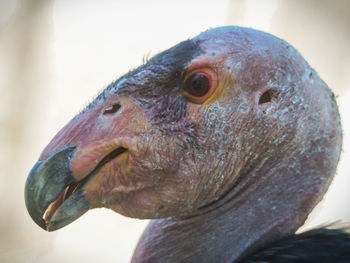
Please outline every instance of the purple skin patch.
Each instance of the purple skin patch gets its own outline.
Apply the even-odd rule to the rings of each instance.
[[[143,234],[135,251],[132,262],[233,262],[266,244],[293,233],[303,224],[311,210],[322,198],[333,178],[340,154],[342,137],[339,114],[334,96],[327,86],[294,48],[284,41],[266,33],[251,29],[236,27],[222,27],[209,30],[190,40],[185,41],[151,58],[147,63],[128,73],[110,85],[84,110],[63,128],[44,150],[40,158],[40,163],[31,173],[29,182],[38,176],[47,177],[50,172],[44,169],[56,155],[68,146],[75,147],[73,155],[65,160],[70,171],[72,180],[61,189],[69,192],[51,199],[45,205],[57,199],[45,218],[47,230],[54,230],[68,224],[89,209],[100,207],[106,207],[127,216],[153,219]],[[211,97],[202,103],[193,103],[183,92],[185,79],[188,73],[201,69],[211,70],[217,78],[218,86]],[[27,187],[28,199],[33,198],[30,191],[44,191],[38,185]],[[79,213],[74,214],[74,199],[79,199]],[[28,206],[31,215],[37,213],[34,206]],[[45,229],[42,222],[35,221]],[[46,211],[44,206],[37,211]],[[82,195],[75,197],[75,191]]]

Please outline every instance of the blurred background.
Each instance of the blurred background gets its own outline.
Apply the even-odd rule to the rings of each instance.
[[[43,149],[63,125],[71,119],[98,91],[130,69],[140,65],[144,55],[156,53],[212,27],[227,25],[237,25],[251,27],[265,31],[284,39],[298,49],[336,94],[342,117],[344,136],[343,153],[336,178],[324,200],[318,207],[304,228],[338,220],[350,222],[350,153],[350,117],[348,113],[350,109],[350,0],[296,0],[292,1],[274,0],[202,0],[194,1],[130,0],[126,1],[110,0],[91,1],[85,0],[0,0],[0,196],[0,262],[128,262],[134,247],[147,221],[126,218],[106,209],[98,209],[90,211],[77,221],[57,232],[47,233],[35,225],[27,213],[24,202],[23,191],[27,175]]]

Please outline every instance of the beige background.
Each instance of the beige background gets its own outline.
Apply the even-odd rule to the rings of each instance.
[[[0,262],[127,262],[132,254],[133,247],[147,222],[123,217],[111,211],[104,209],[90,211],[79,220],[57,232],[47,234],[33,223],[26,211],[23,195],[24,184],[28,173],[44,147],[61,127],[68,121],[102,88],[122,74],[142,63],[142,57],[147,54],[154,54],[211,27],[232,24],[257,28],[274,34],[286,40],[296,47],[336,93],[342,116],[344,132],[344,149],[337,177],[324,201],[306,227],[337,220],[350,221],[349,137],[350,127],[350,51],[350,0],[297,0],[293,1],[279,0],[228,0],[168,1],[154,0],[104,1],[34,0],[0,0],[0,223]]]

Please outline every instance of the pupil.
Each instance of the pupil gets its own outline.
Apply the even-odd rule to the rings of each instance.
[[[209,91],[210,87],[210,85],[208,77],[206,75],[198,73],[199,74],[194,74],[189,80],[189,87],[187,88],[187,92],[194,96],[201,97],[205,95]]]
[[[196,79],[195,77],[192,83],[193,90],[194,88],[197,92],[198,91],[202,88],[202,79],[201,81],[200,77],[197,77]]]

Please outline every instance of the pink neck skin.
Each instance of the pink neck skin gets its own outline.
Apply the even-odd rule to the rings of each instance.
[[[230,192],[221,199],[209,206],[200,210],[203,213],[187,218],[171,218],[152,220],[144,232],[137,246],[132,259],[132,263],[147,262],[234,262],[269,243],[294,233],[304,222],[314,206],[319,202],[331,182],[336,166],[331,164],[334,160],[328,161],[329,166],[327,170],[307,172],[319,161],[320,153],[309,158],[306,163],[303,157],[293,163],[259,172],[255,171],[248,172]],[[296,169],[301,163],[306,172]]]

